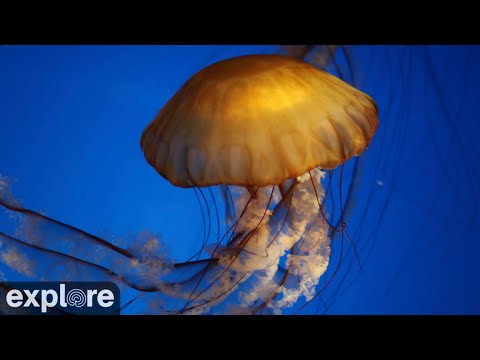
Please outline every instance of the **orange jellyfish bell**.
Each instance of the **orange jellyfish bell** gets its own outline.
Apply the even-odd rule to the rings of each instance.
[[[263,186],[279,184],[288,179],[299,176],[316,167],[330,169],[363,152],[370,142],[378,125],[377,106],[372,98],[339,79],[303,61],[286,56],[274,55],[250,55],[237,57],[218,62],[203,69],[190,78],[162,109],[144,131],[141,138],[141,146],[148,163],[173,184],[180,187],[201,187],[219,184],[249,186]]]

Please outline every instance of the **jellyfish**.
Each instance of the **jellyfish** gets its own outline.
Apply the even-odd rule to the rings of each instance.
[[[183,237],[170,238],[163,234],[135,234],[131,237],[91,234],[35,211],[26,208],[9,194],[10,179],[0,177],[0,280],[114,281],[121,289],[123,314],[167,314],[280,313],[356,313],[478,313],[479,295],[472,287],[478,277],[478,203],[478,143],[472,138],[476,135],[474,109],[479,73],[475,67],[480,55],[479,47],[470,46],[390,46],[296,45],[278,51],[315,65],[373,96],[382,112],[382,125],[368,151],[361,156],[350,158],[330,169],[320,163],[316,168],[275,185],[228,185],[226,180],[216,185],[199,185],[171,191],[198,197],[207,213],[192,208],[192,221],[185,219],[185,226],[192,227],[199,251],[190,258],[165,258],[172,254],[164,245],[176,250],[187,248]],[[216,210],[211,192],[220,204],[220,221],[225,220],[226,238],[215,238]],[[15,102],[4,104],[6,124],[21,123],[22,115],[14,116]],[[8,161],[19,161],[13,148],[4,147],[7,162],[0,171],[9,171]],[[271,263],[263,263],[261,242],[274,241],[267,251]],[[368,265],[368,272],[361,272],[347,232],[355,244],[362,266]],[[99,176],[96,162],[82,171],[85,176]],[[32,145],[28,137],[16,139],[26,150]],[[156,176],[156,172],[138,155],[139,164]],[[92,231],[100,231],[100,221],[91,216]],[[197,226],[200,215],[207,217],[205,231]],[[64,199],[70,208],[77,205],[66,193]],[[170,186],[157,176],[162,185],[158,195]],[[5,224],[21,220],[21,226],[10,228]],[[322,265],[328,267],[314,286]],[[292,104],[277,112],[285,117],[285,108],[298,109]],[[140,137],[142,127],[132,135],[133,141]],[[217,92],[219,105],[223,104],[223,92]],[[431,292],[422,297],[426,281]],[[105,209],[117,216],[117,211],[106,204]],[[4,92],[11,88],[12,80],[5,83]],[[276,99],[272,111],[284,103]],[[0,295],[9,288],[0,283]],[[61,176],[59,166],[51,176]],[[163,209],[169,205],[159,196]],[[302,219],[307,224],[304,228],[298,224]],[[231,53],[244,51],[230,47]],[[280,259],[270,256],[275,250]],[[140,146],[133,149],[141,156]],[[209,213],[213,218],[207,228]],[[306,252],[306,244],[310,244],[311,251]]]
[[[346,222],[342,220],[339,226],[330,222],[325,197],[328,190],[324,188],[325,171],[339,167],[365,150],[371,141],[378,125],[377,106],[372,98],[336,77],[298,58],[281,55],[249,55],[232,58],[212,64],[192,76],[166,104],[142,133],[140,143],[146,161],[163,177],[176,187],[192,188],[199,198],[205,198],[204,192],[216,187],[220,188],[228,208],[227,231],[212,244],[204,235],[199,252],[186,262],[176,263],[166,257],[156,237],[148,233],[139,235],[130,247],[123,247],[39,213],[23,208],[11,194],[4,180],[0,178],[0,205],[23,218],[21,231],[12,236],[0,232],[0,261],[27,278],[34,276],[48,280],[96,280],[113,281],[119,285],[123,293],[129,294],[132,289],[138,293],[124,307],[142,296],[147,307],[144,312],[162,314],[278,314],[304,300],[304,307],[319,294],[319,281],[329,265],[333,233],[346,234]]]
[[[308,302],[313,298],[320,278],[328,266],[330,253],[329,231],[342,232],[329,223],[324,208],[325,191],[322,184],[326,169],[333,169],[363,152],[370,143],[378,125],[377,106],[372,98],[337,78],[303,61],[288,56],[274,55],[250,55],[232,58],[210,65],[190,78],[160,111],[141,136],[141,147],[148,163],[174,186],[199,190],[217,185],[225,187],[235,216],[230,228],[215,245],[204,249],[210,256],[207,266],[183,287],[178,284],[167,290],[173,296],[187,299],[179,311],[197,313],[206,311],[230,297],[228,311],[254,313],[268,309],[275,313],[294,305],[302,295]]]

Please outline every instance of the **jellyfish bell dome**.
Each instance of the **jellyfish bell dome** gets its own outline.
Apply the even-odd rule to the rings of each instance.
[[[200,187],[222,184],[248,186],[262,186],[279,184],[287,179],[299,176],[316,167],[330,169],[363,152],[371,140],[378,124],[377,109],[372,98],[337,78],[303,61],[288,56],[272,55],[247,55],[220,61],[201,70],[188,80],[161,110],[144,131],[141,138],[141,146],[148,163],[173,184],[180,187]]]

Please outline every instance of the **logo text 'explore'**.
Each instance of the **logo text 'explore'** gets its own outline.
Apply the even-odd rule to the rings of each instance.
[[[8,283],[10,290],[6,292],[4,300],[9,308],[30,308],[39,310],[41,314],[46,314],[52,308],[59,308],[66,309],[66,313],[101,314],[113,314],[112,310],[118,309],[119,299],[119,289],[115,284],[111,283],[86,282],[66,283],[41,282],[33,283],[25,283]]]

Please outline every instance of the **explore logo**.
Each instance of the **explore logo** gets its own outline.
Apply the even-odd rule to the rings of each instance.
[[[120,292],[118,286],[113,283],[107,282],[4,282],[0,284],[0,314],[12,315],[17,314],[41,314],[45,315],[62,314],[101,315],[112,315],[119,314],[120,304]]]

